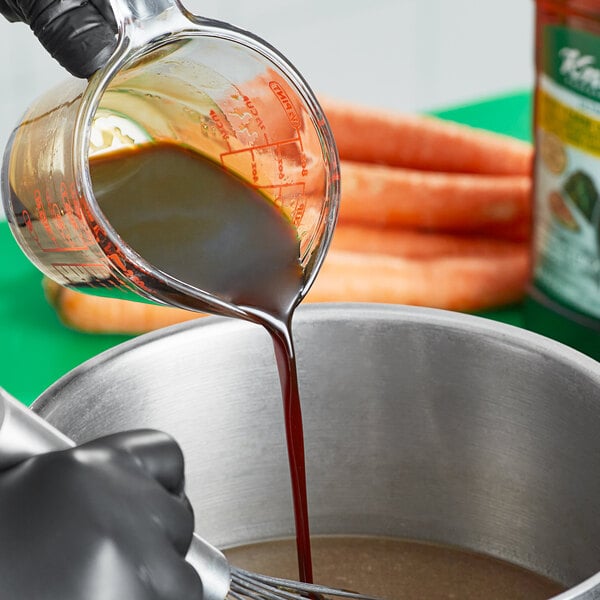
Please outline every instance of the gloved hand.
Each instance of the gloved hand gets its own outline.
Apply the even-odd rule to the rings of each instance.
[[[49,53],[72,74],[78,77],[88,77],[105,64],[116,46],[116,22],[108,0],[0,0],[0,12],[11,22],[21,21],[28,24]]]
[[[202,586],[198,575],[184,559],[191,541],[194,519],[192,510],[183,491],[183,458],[179,446],[167,435],[152,429],[112,435],[75,448],[33,457],[0,473],[0,598],[21,600],[202,600]]]

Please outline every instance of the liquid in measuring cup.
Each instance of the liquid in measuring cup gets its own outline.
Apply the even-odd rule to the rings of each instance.
[[[258,190],[201,154],[173,143],[152,143],[124,148],[90,159],[90,172],[96,200],[110,223],[127,244],[158,269],[198,289],[207,291],[240,306],[248,306],[276,314],[286,311],[299,295],[303,282],[303,272],[299,260],[299,242],[295,229],[280,209]]]
[[[300,263],[300,245],[295,227],[288,218],[273,202],[251,185],[199,153],[176,144],[160,142],[130,147],[90,158],[90,172],[95,198],[111,225],[127,244],[155,267],[187,284],[225,299],[234,304],[252,309],[273,340],[282,389],[297,538],[299,576],[303,581],[312,582],[312,568],[306,487],[303,429],[296,365],[291,333],[291,319],[304,285],[304,273]]]

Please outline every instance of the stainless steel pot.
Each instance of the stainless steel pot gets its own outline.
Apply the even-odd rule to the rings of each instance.
[[[559,599],[600,599],[600,544],[600,364],[545,338],[483,319],[435,310],[374,305],[314,305],[301,308],[294,321],[305,422],[312,532],[387,535],[448,543],[497,556],[564,583],[570,590]],[[281,401],[272,348],[267,334],[258,326],[231,320],[210,318],[145,335],[88,361],[53,385],[33,404],[36,411],[77,442],[127,428],[150,426],[168,431],[179,440],[187,457],[187,489],[199,516],[198,534],[223,547],[292,534],[290,490],[283,435]]]

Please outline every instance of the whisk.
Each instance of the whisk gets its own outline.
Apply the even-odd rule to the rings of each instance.
[[[216,548],[195,534],[189,553],[186,558],[198,572],[202,581],[205,600],[298,600],[306,598],[324,600],[332,597],[359,600],[377,600],[376,598],[349,591],[341,590],[316,584],[309,584],[255,573],[238,568],[230,564],[225,556]]]
[[[195,533],[186,559],[197,571],[202,582],[204,600],[298,600],[303,599],[324,600],[330,597],[358,600],[378,600],[375,598],[356,593],[314,584],[310,584],[253,573],[236,567],[230,564],[224,554]],[[74,442],[10,395],[0,387],[0,469],[7,468],[29,457],[47,452],[73,447]]]

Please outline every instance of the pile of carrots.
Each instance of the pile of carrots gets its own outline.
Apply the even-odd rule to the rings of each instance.
[[[521,300],[530,274],[531,196],[532,145],[518,140],[435,118],[374,109],[323,97],[320,101],[333,131],[341,159],[341,203],[338,223],[329,253],[305,302],[378,302],[428,306],[460,311],[481,311]],[[45,281],[47,295],[65,324],[80,330],[98,332],[139,333],[198,317],[195,313],[172,308],[84,295]]]
[[[341,158],[342,194],[339,221],[330,252],[309,296],[308,301],[369,301],[429,306],[462,311],[476,311],[499,306],[519,300],[522,296],[529,277],[529,245],[531,222],[531,175],[532,149],[529,144],[507,137],[430,117],[382,111],[324,98],[322,104],[333,131]]]

